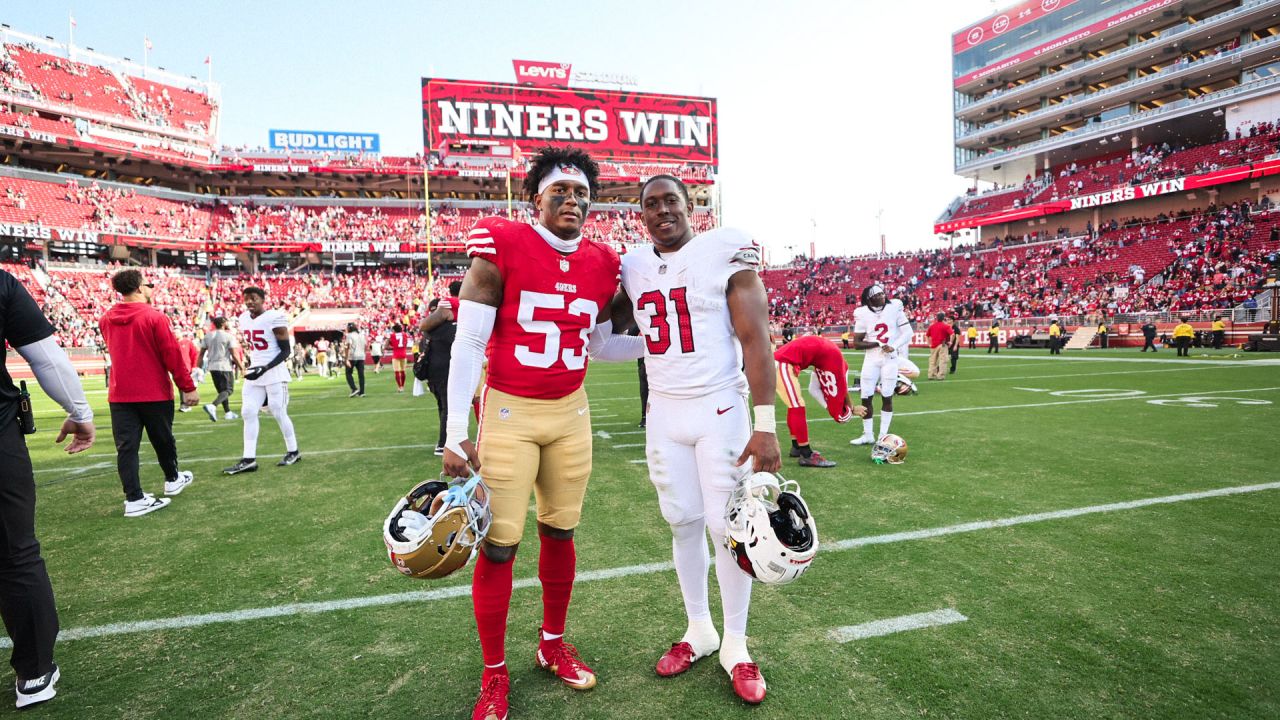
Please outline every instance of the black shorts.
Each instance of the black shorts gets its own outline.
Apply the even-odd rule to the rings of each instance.
[[[234,381],[234,375],[232,371],[226,371],[210,370],[210,374],[215,388],[218,393],[229,392],[233,389]]]

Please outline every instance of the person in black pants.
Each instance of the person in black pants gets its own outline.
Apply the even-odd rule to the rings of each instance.
[[[957,365],[960,354],[960,345],[961,331],[958,320],[953,316],[951,325],[953,333],[949,341],[949,347],[950,363],[949,374],[955,374],[957,370]]]
[[[1157,326],[1149,320],[1141,328],[1144,338],[1144,345],[1141,351],[1145,353],[1149,347],[1152,352],[1157,352],[1154,342],[1157,332]]]
[[[989,338],[988,354],[994,353],[999,354],[999,322],[993,322],[991,327],[988,332]]]
[[[125,495],[124,515],[129,518],[141,516],[165,507],[193,481],[192,473],[179,470],[176,442],[172,433],[174,411],[173,384],[177,384],[182,393],[182,404],[189,407],[199,403],[195,384],[167,316],[150,306],[152,286],[143,279],[140,271],[131,268],[118,271],[112,278],[112,285],[122,298],[99,319],[100,332],[116,363],[129,371],[114,373],[108,392],[113,434],[117,450],[117,468]],[[144,428],[165,476],[164,494],[170,497],[158,498],[143,491],[140,484],[138,451]]]
[[[350,397],[365,397],[365,368],[366,346],[365,336],[359,330],[355,323],[348,323],[345,341],[346,346],[345,373],[347,383],[351,391]],[[358,388],[355,378],[358,374]]]
[[[93,416],[73,367],[53,337],[54,330],[31,297],[12,275],[0,269],[0,544],[0,613],[13,647],[10,663],[15,672],[16,707],[21,708],[54,698],[60,670],[52,658],[59,625],[52,585],[35,536],[36,491],[33,470],[24,435],[35,431],[33,416],[30,423],[23,423],[23,395],[10,378],[5,363],[7,346],[12,346],[25,358],[44,391],[68,413],[56,441],[72,436],[67,453],[78,453],[91,447],[95,438]]]
[[[443,455],[444,450],[447,410],[447,391],[451,351],[457,327],[456,320],[451,319],[433,325],[425,334],[421,346],[425,346],[424,356],[421,362],[428,389],[436,398],[439,422],[439,431],[435,454],[439,456]],[[439,304],[439,299],[433,299],[429,305],[429,311],[435,312]],[[449,317],[455,317],[450,312]]]
[[[647,418],[649,386],[644,358],[637,359],[637,361],[640,401],[640,421],[638,425],[639,428],[646,428],[647,424]],[[631,336],[638,336],[640,333],[638,326],[633,325],[628,329],[627,334]]]

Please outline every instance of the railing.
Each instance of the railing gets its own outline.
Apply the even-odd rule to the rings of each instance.
[[[1006,162],[1009,158],[1032,153],[1036,150],[1059,144],[1070,144],[1085,136],[1096,134],[1101,135],[1145,124],[1156,118],[1168,115],[1173,115],[1197,106],[1214,104],[1236,96],[1249,93],[1280,84],[1280,75],[1236,86],[1197,97],[1178,100],[1155,109],[1127,115],[1098,123],[1087,123],[1084,127],[1006,149],[993,151],[979,156],[956,168],[957,173],[983,166],[994,161]]]
[[[1110,96],[1134,89],[1150,82],[1163,81],[1179,74],[1202,70],[1220,61],[1231,65],[1237,55],[1262,49],[1280,43],[1280,34],[1188,63],[1175,63],[1168,65],[1157,72],[1097,91],[1067,98],[1062,102],[1022,115],[984,125],[956,139],[962,141],[1001,129],[1009,128],[1060,113],[1074,106],[1082,106]]]
[[[1159,46],[1183,33],[1193,30],[1207,30],[1251,11],[1256,8],[1270,3],[1275,0],[1250,0],[1238,7],[1194,24],[1184,23],[1164,31],[1157,37],[1119,50],[1090,62],[1077,62],[1062,71],[1056,72],[1018,86],[1008,91],[993,93],[960,105],[957,110],[970,110],[995,100],[1015,96],[1025,91],[1032,91],[1041,87],[1064,81],[1077,70],[1082,69],[1094,70],[1113,61],[1127,58],[1131,55],[1137,55]],[[1010,55],[1017,51],[1009,50]]]

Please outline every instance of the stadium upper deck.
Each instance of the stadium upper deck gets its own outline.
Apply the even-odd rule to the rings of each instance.
[[[953,38],[955,168],[958,174],[1007,186],[1041,174],[1044,170],[1108,151],[1133,149],[1153,144],[1201,144],[1218,139],[1227,128],[1275,118],[1275,94],[1280,82],[1280,3],[1275,0],[1028,0],[958,32]]]

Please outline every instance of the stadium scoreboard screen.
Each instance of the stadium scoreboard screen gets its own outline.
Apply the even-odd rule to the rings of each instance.
[[[711,98],[585,88],[534,87],[503,83],[464,81],[423,78],[422,97],[425,148],[428,153],[449,145],[513,145],[526,153],[548,144],[581,148],[599,159],[718,165],[716,100]]]

